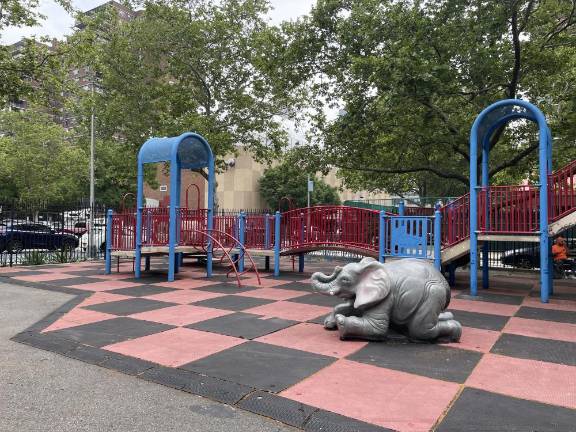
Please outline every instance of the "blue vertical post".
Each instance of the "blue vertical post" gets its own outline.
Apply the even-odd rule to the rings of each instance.
[[[177,242],[177,216],[179,204],[177,201],[178,195],[178,190],[180,186],[178,183],[178,172],[180,168],[178,163],[176,163],[177,158],[177,154],[172,157],[170,168],[170,195],[169,218],[169,243],[168,247],[169,251],[169,258],[168,281],[175,281],[176,264],[176,255],[175,251]]]
[[[386,241],[385,236],[386,229],[385,225],[386,219],[385,211],[380,211],[379,216],[379,248],[378,259],[381,263],[385,262],[385,245]]]
[[[554,291],[553,276],[553,261],[551,249],[552,243],[550,237],[548,237],[549,249],[549,268],[548,277],[549,291],[549,295],[553,295]],[[549,126],[547,129],[547,165],[548,175],[552,174],[552,145],[553,143],[552,136]],[[550,188],[550,185],[547,186]]]
[[[539,193],[540,215],[540,282],[541,288],[540,297],[542,303],[548,303],[551,289],[550,260],[550,244],[548,230],[548,181],[549,167],[551,164],[551,147],[550,132],[544,117],[539,111],[537,117],[539,128],[539,176],[540,188]]]
[[[238,229],[239,233],[238,236],[240,251],[239,250],[238,268],[239,272],[244,272],[244,251],[245,245],[246,223],[246,214],[242,211],[238,217]]]
[[[489,171],[488,167],[489,161],[489,152],[490,136],[485,136],[482,149],[482,182],[483,192],[485,195],[485,213],[484,215],[486,223],[486,228],[490,229],[490,220],[489,220],[491,201],[490,203],[489,182]],[[483,289],[489,289],[489,242],[484,241],[482,245],[482,283]]]
[[[106,244],[105,267],[105,274],[111,274],[111,263],[112,241],[112,230],[113,212],[110,208],[107,212],[106,231]]]
[[[181,238],[182,222],[180,207],[181,201],[181,171],[179,168],[177,171],[177,184],[176,199],[177,206],[176,211],[176,245],[180,245]],[[175,253],[175,273],[178,273],[180,269],[180,265],[183,259],[183,253]]]
[[[476,118],[471,130],[470,141],[470,185],[469,208],[470,251],[470,295],[477,296],[478,258],[478,237],[477,233],[478,227],[478,210],[477,205],[478,201],[477,194],[477,174],[478,144],[478,129],[483,117],[482,114]]]
[[[404,216],[405,214],[405,204],[404,200],[400,200],[398,204],[398,215],[400,216]]]
[[[136,230],[135,237],[135,257],[134,266],[135,278],[141,278],[141,259],[142,237],[142,215],[144,203],[143,200],[143,186],[144,180],[143,165],[139,154],[138,163],[137,186]]]
[[[441,272],[441,213],[437,205],[435,212],[434,221],[434,263],[436,268]]]
[[[280,235],[281,237],[281,215],[278,210],[275,214],[275,227],[274,225],[275,233],[274,256],[274,276],[277,277],[280,275],[280,258],[281,240]]]

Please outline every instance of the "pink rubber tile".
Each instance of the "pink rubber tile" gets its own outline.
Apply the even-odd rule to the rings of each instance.
[[[576,409],[576,367],[490,354],[486,354],[467,380],[466,385],[514,397],[536,401]]]
[[[322,325],[310,323],[302,323],[256,339],[258,341],[280,346],[286,347],[333,357],[341,358],[351,354],[364,347],[368,343],[363,341],[350,341],[342,342],[337,331],[329,331],[324,329]]]
[[[181,279],[171,282],[164,282],[153,284],[159,286],[171,288],[184,289],[192,289],[197,288],[214,285],[220,283],[215,281],[202,280],[194,277]]]
[[[134,278],[134,274],[132,273],[112,273],[108,275],[104,274],[105,275],[99,275],[87,276],[90,278],[102,280],[120,280]]]
[[[471,350],[485,353],[489,352],[494,344],[498,339],[500,335],[500,332],[473,328],[469,327],[463,327],[461,339],[459,343],[448,343],[443,345],[454,348]]]
[[[188,304],[193,303],[199,301],[207,300],[223,296],[226,294],[208,292],[197,290],[178,290],[175,291],[164,293],[147,296],[144,298],[155,300],[181,304]]]
[[[177,367],[235,346],[245,342],[244,340],[222,335],[184,328],[177,328],[171,330],[107,346],[103,349],[154,362],[166,366]]]
[[[404,432],[418,432],[429,431],[458,392],[459,384],[452,383],[345,360],[338,361],[280,394],[285,397],[370,423]]]
[[[76,307],[41,332],[46,332],[58,330],[80,325],[92,323],[109,319],[117,318],[117,316],[109,314],[84,309]]]
[[[178,326],[182,326],[230,314],[232,312],[223,310],[191,305],[180,305],[130,315],[130,318],[138,319],[172,325]]]
[[[243,285],[256,286],[266,288],[270,288],[279,286],[291,283],[291,281],[277,279],[265,278],[260,277],[260,283],[259,285],[258,280],[255,276],[241,280]]]
[[[511,333],[524,336],[548,339],[553,339],[576,343],[576,325],[574,324],[563,323],[541,320],[537,320],[514,317],[512,317],[508,322],[502,332]]]
[[[563,310],[568,311],[572,311],[576,312],[576,301],[564,300],[554,299],[550,299],[549,303],[541,303],[538,298],[527,297],[523,302],[522,306],[534,307],[548,309]]]
[[[286,300],[307,295],[308,293],[300,291],[282,289],[268,288],[259,288],[254,290],[237,294],[241,296],[274,300]]]
[[[452,298],[450,302],[449,309],[489,314],[507,316],[513,316],[520,307],[517,305],[511,305],[480,301],[469,300]]]
[[[120,281],[116,281],[113,280],[109,281],[104,281],[84,284],[72,285],[68,287],[78,289],[82,290],[98,292],[111,290],[125,288],[140,286],[141,284],[130,282]]]
[[[16,276],[12,279],[14,279],[31,282],[45,282],[75,278],[78,276],[76,275],[71,275],[63,273],[46,273],[44,274],[33,275],[23,276]]]
[[[266,316],[266,318],[273,317],[298,321],[307,321],[329,313],[331,312],[332,308],[320,306],[296,303],[285,301],[278,301],[278,302],[267,304],[243,311],[243,312]]]
[[[114,294],[105,292],[96,292],[81,303],[78,307],[83,307],[98,304],[128,299],[133,297],[118,294]]]

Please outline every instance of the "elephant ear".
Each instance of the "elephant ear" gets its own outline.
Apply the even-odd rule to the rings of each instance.
[[[391,286],[391,282],[389,277],[379,262],[373,261],[365,267],[358,283],[358,286],[356,290],[356,296],[354,306],[355,309],[364,309],[382,301],[390,294]]]

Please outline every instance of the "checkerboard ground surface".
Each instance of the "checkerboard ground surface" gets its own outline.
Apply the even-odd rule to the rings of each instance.
[[[468,296],[466,275],[459,275],[449,309],[464,326],[461,343],[417,344],[397,336],[384,342],[340,341],[337,332],[323,330],[322,322],[337,300],[312,293],[309,284],[310,271],[329,271],[336,263],[319,262],[307,264],[307,273],[284,272],[280,279],[263,272],[261,285],[252,274],[241,277],[241,287],[221,269],[213,279],[206,279],[202,268],[185,266],[175,282],[169,284],[163,271],[147,273],[135,280],[131,265],[123,264],[118,272],[105,276],[102,263],[0,269],[0,276],[13,283],[78,293],[78,301],[38,327],[38,335],[28,334],[30,344],[49,349],[65,346],[67,355],[201,395],[208,396],[307,430],[420,432],[425,431],[572,431],[576,424],[576,282],[556,281],[557,295],[547,304],[539,303],[536,277],[517,275],[494,275],[490,289],[475,297]]]

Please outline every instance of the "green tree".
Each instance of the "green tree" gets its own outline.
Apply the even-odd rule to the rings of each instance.
[[[61,203],[83,197],[87,184],[88,160],[86,152],[71,141],[71,135],[53,121],[49,115],[30,110],[23,112],[0,112],[0,180],[3,186],[0,190],[0,199],[18,199]]]
[[[472,120],[488,105],[502,98],[520,98],[534,102],[547,115],[555,140],[555,164],[561,165],[576,156],[574,127],[576,23],[575,2],[562,0],[515,0],[497,1],[441,0],[319,0],[311,14],[296,23],[284,25],[274,46],[280,51],[274,75],[285,84],[286,91],[306,92],[312,101],[312,144],[300,149],[302,162],[316,168],[339,167],[347,186],[358,189],[385,190],[395,193],[417,192],[423,195],[456,195],[468,190],[469,137]],[[491,141],[491,176],[494,183],[515,182],[535,174],[537,139],[535,126],[518,121],[513,128],[496,131]],[[339,117],[331,120],[325,114],[327,106],[341,109]]]
[[[122,178],[131,177],[135,183],[135,154],[142,143],[151,136],[174,136],[190,130],[199,132],[208,139],[217,158],[217,165],[223,168],[223,157],[235,151],[235,144],[242,143],[258,160],[270,160],[288,141],[279,115],[289,115],[293,108],[289,98],[276,90],[274,82],[268,79],[265,46],[262,42],[271,31],[266,22],[267,0],[225,0],[220,2],[159,1],[132,2],[144,6],[137,19],[127,22],[121,21],[111,8],[95,16],[79,17],[85,27],[68,40],[73,53],[70,59],[73,64],[88,65],[97,84],[94,96],[85,89],[77,89],[78,102],[76,109],[79,118],[88,120],[92,108],[96,111],[98,140],[109,143],[111,153],[116,142],[123,171]],[[88,131],[89,125],[84,122],[83,130]]]
[[[54,71],[59,71],[62,61],[61,50],[39,42],[34,39],[27,39],[17,47],[0,45],[0,104],[4,105],[9,101],[14,101],[25,97],[29,98],[50,97],[50,92],[44,93],[39,91],[45,88],[43,84],[53,84]],[[40,19],[45,18],[38,12],[39,0],[2,0],[0,4],[0,36],[13,27],[31,27],[37,25]],[[55,1],[66,9],[71,10],[69,0],[57,0]]]
[[[259,192],[266,202],[270,209],[278,209],[281,199],[286,197],[291,199],[297,208],[302,208],[307,206],[307,184],[308,174],[291,163],[284,163],[274,167],[266,169],[259,181]],[[332,204],[340,205],[340,200],[336,188],[325,183],[322,179],[318,179],[314,174],[309,177],[314,181],[314,190],[311,194],[311,205]],[[282,202],[282,210],[287,210],[287,203]]]

